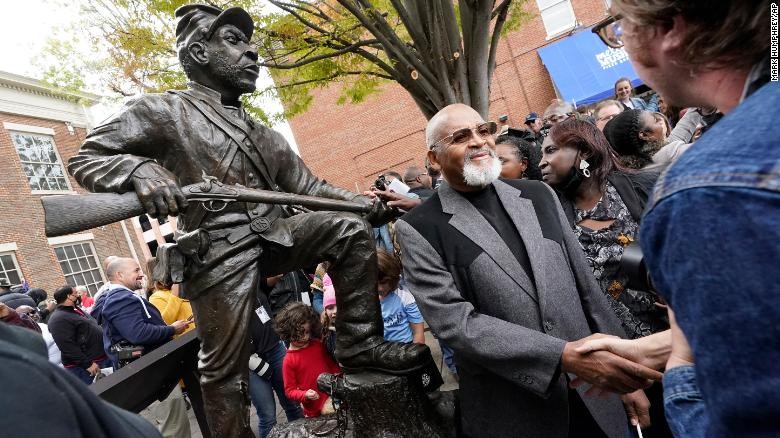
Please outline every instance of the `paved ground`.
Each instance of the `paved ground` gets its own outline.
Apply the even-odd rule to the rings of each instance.
[[[434,359],[438,365],[444,380],[441,390],[450,390],[458,388],[458,384],[454,377],[443,363],[441,352],[438,343],[426,327],[426,343],[431,349]],[[193,438],[202,438],[198,424],[192,410],[189,410],[189,415],[191,430]],[[250,423],[253,431],[258,437],[258,419],[255,408],[250,408]],[[154,423],[154,419],[152,413],[157,401],[140,414]],[[277,402],[277,421],[280,425],[286,422],[286,418],[283,410]]]

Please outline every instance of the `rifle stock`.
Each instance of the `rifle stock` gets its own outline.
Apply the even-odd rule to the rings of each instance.
[[[95,193],[79,195],[58,195],[41,197],[45,215],[45,233],[47,237],[56,237],[106,225],[143,214],[145,211],[134,191],[122,194],[110,193]]]

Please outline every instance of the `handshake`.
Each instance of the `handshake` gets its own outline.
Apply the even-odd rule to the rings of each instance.
[[[610,335],[596,334],[565,345],[561,359],[561,369],[565,372],[578,376],[570,383],[573,388],[585,383],[593,385],[585,394],[595,395],[604,391],[625,394],[649,387],[653,382],[662,378],[662,373],[656,370],[663,368],[668,351],[663,349],[654,349],[641,348],[633,341],[624,340]],[[657,335],[667,334],[666,331]]]

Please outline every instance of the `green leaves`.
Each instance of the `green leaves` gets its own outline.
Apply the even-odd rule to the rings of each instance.
[[[483,114],[487,111],[490,78],[496,61],[487,52],[494,52],[498,37],[492,38],[493,32],[505,33],[514,30],[530,18],[524,0],[492,1],[492,17],[480,12],[488,6],[482,0],[427,0],[424,6],[417,0],[209,0],[210,4],[223,8],[240,5],[255,18],[256,30],[252,42],[256,45],[262,64],[270,69],[275,85],[245,97],[248,111],[266,123],[305,112],[313,101],[312,92],[319,87],[340,86],[338,104],[360,103],[388,81],[396,81],[413,95],[422,112],[429,117],[444,105],[457,101],[469,104]],[[174,9],[190,1],[182,0],[83,0],[81,20],[66,34],[79,36],[79,42],[64,33],[50,41],[39,64],[48,81],[75,90],[96,82],[112,93],[125,96],[143,92],[156,92],[185,86],[186,78],[178,63],[175,47]],[[268,113],[261,108],[263,98],[274,95],[284,103],[283,114]],[[464,34],[473,41],[491,41],[491,46],[463,44]],[[462,16],[469,17],[467,30],[461,27]],[[498,14],[505,7],[506,15]],[[469,78],[488,78],[475,81]]]

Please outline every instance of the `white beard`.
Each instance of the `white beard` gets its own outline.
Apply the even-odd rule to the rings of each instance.
[[[464,157],[463,177],[465,184],[471,187],[485,187],[494,181],[499,178],[502,169],[502,165],[495,152],[490,149],[490,161],[479,164],[474,164],[471,160],[469,156]]]

